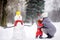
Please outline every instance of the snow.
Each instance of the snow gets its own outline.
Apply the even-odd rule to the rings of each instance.
[[[20,25],[19,24],[16,27],[12,27],[12,28],[6,28],[5,30],[3,27],[0,27],[0,40],[60,40],[60,22],[55,22],[53,23],[55,25],[57,31],[56,31],[56,34],[55,35],[54,38],[51,39],[40,39],[38,38],[38,39],[35,38],[35,33],[36,33],[37,27],[36,23],[34,23],[33,25],[30,26],[23,26],[23,27],[20,27]],[[46,34],[43,35],[43,37],[46,37]],[[10,25],[11,25],[11,24]],[[17,30],[17,31],[16,30]],[[19,31],[20,30],[20,31]],[[20,34],[19,33],[20,33]],[[19,35],[18,34],[19,34]]]
[[[3,29],[1,26],[0,29],[0,40],[10,40],[12,38],[13,32],[13,28],[9,28]]]

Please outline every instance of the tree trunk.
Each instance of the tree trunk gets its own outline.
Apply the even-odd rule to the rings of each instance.
[[[6,7],[7,0],[2,0],[3,9],[2,7],[3,10],[2,13],[1,25],[2,27],[6,27],[7,21],[6,23],[6,19],[7,15],[6,12],[4,8]]]
[[[0,1],[0,25],[1,25],[2,13],[2,4],[1,0]]]

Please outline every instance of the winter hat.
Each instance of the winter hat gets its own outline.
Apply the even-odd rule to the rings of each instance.
[[[16,15],[18,16],[22,14],[21,13],[20,11],[16,11]]]
[[[42,13],[41,17],[44,17],[42,18],[47,17],[48,17],[48,13],[47,12],[43,12],[45,13]]]

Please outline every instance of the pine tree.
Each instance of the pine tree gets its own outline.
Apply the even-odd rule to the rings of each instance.
[[[26,19],[32,18],[31,19],[37,18],[37,14],[40,14],[38,13],[42,14],[44,11],[43,12],[44,8],[44,0],[31,0],[27,1],[26,5],[27,3],[26,12]]]

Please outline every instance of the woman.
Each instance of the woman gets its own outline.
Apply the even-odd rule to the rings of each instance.
[[[43,13],[42,15],[43,19],[43,22],[42,22],[44,26],[43,30],[47,36],[47,38],[51,38],[55,36],[54,35],[56,32],[56,28],[55,27],[51,22],[48,17],[47,13]]]

